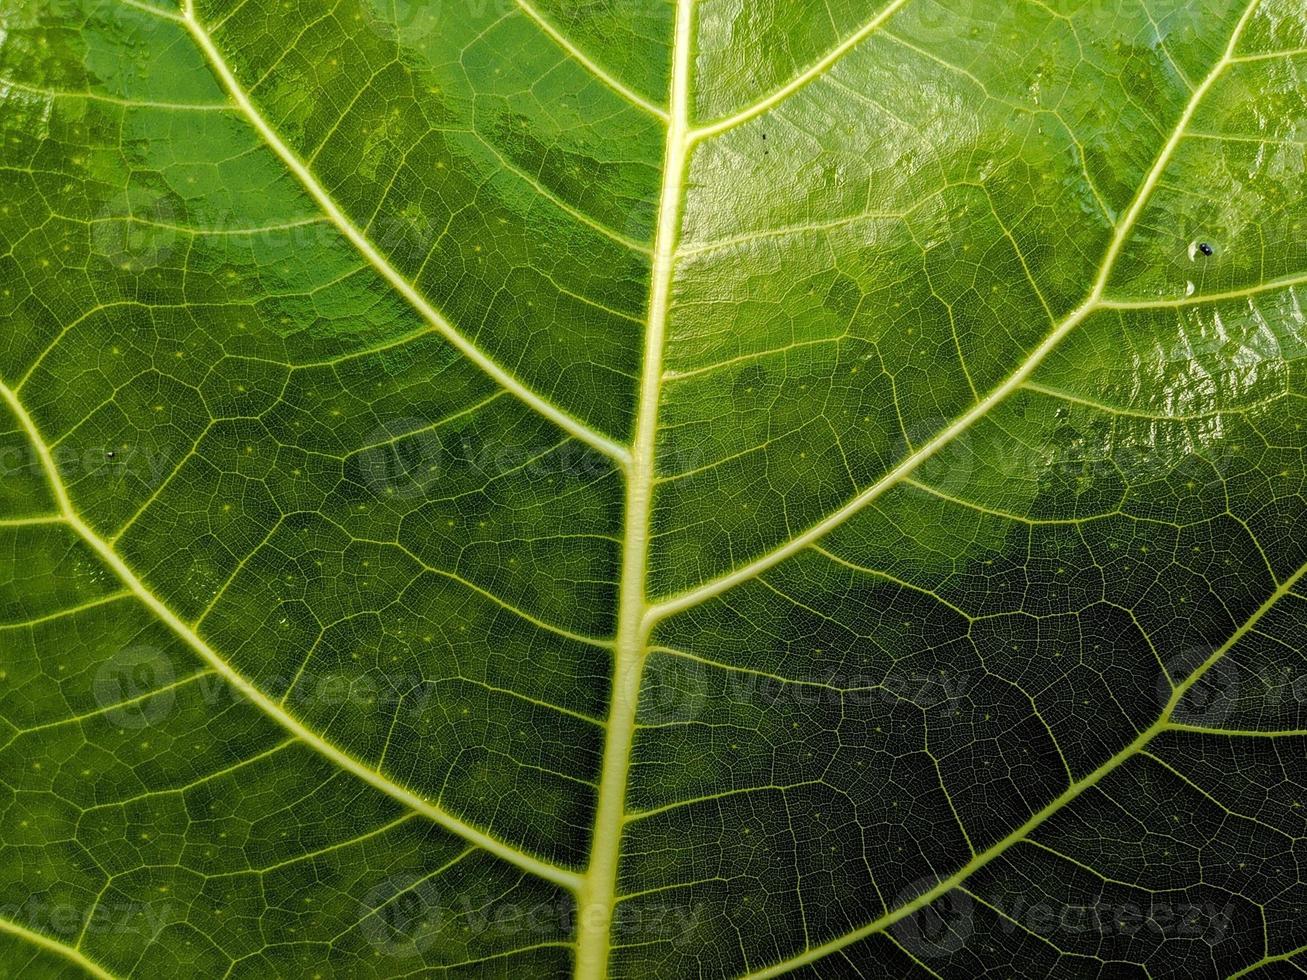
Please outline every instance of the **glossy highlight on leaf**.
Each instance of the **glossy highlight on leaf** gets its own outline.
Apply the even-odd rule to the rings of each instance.
[[[0,976],[154,977],[1261,977],[1307,972],[1307,665],[1307,13],[1300,0],[655,0],[0,0]]]

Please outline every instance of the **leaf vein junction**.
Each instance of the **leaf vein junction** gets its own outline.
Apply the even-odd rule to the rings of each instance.
[[[697,605],[761,574],[840,526],[894,486],[1019,389],[1062,340],[1092,314],[1107,307],[1102,298],[1118,258],[1203,99],[1233,60],[1235,49],[1260,0],[1253,0],[1243,12],[1221,57],[1189,99],[1169,137],[1134,196],[1132,203],[1116,228],[1086,299],[1060,322],[1009,376],[966,412],[869,487],[805,531],[738,568],[684,592],[651,605],[646,613],[651,624]]]

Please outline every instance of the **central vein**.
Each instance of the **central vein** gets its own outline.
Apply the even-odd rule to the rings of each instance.
[[[643,360],[634,437],[626,474],[627,491],[618,619],[610,707],[589,864],[579,891],[576,980],[600,980],[607,975],[612,920],[630,760],[641,681],[650,628],[646,588],[653,484],[656,470],[656,440],[664,339],[670,304],[676,245],[680,232],[684,177],[692,142],[689,127],[689,97],[693,23],[692,0],[677,0],[668,125],[655,239]]]

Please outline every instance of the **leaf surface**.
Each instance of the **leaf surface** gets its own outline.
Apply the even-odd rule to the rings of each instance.
[[[1300,0],[758,2],[500,2],[0,0],[0,466],[0,884],[0,963],[22,975],[371,976],[1233,976],[1307,967],[1301,866],[1307,358],[1307,24]]]

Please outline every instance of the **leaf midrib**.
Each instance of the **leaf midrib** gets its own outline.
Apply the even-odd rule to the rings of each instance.
[[[606,893],[602,916],[588,917],[602,922],[603,947],[607,951],[635,707],[644,652],[652,626],[665,617],[690,608],[757,575],[826,535],[904,478],[1018,389],[1061,341],[1101,305],[1116,262],[1203,99],[1235,57],[1235,49],[1260,0],[1252,0],[1243,11],[1220,58],[1192,94],[1173,129],[1113,233],[1085,300],[1057,325],[1014,372],[974,406],[864,492],[802,534],[746,566],[678,596],[650,606],[643,593],[644,569],[637,571],[644,616],[628,638],[619,632],[619,655],[614,677],[614,703],[629,709],[630,722],[614,708],[614,716],[626,729],[624,738],[615,738],[611,721],[605,755],[605,784],[611,767],[619,780],[623,797],[614,819],[597,818],[591,856],[603,852],[605,861],[592,863],[581,896],[591,896],[590,874],[610,874],[615,881]],[[917,899],[867,925],[749,977],[774,977],[819,959],[904,918],[956,886],[1138,752],[1167,724],[1178,700],[1216,662],[1307,572],[1306,564],[1280,586],[1211,658],[1176,688],[1158,720],[1108,763],[1068,788],[1022,826]],[[854,45],[850,43],[760,103],[717,123],[691,130],[680,138],[669,132],[668,162],[664,169],[659,241],[663,243],[662,215],[673,212],[673,224],[679,226],[680,199],[667,203],[669,175],[675,173],[678,194],[681,170],[696,143],[764,112],[820,73]],[[656,417],[658,374],[648,376],[649,365],[655,360],[660,366],[666,311],[651,301],[650,329],[658,334],[646,347],[646,370],[641,393],[642,406],[653,388],[653,413]],[[577,980],[595,980],[606,975],[606,963],[597,967],[583,955],[587,947],[583,938],[578,947]],[[688,19],[691,0],[679,0],[675,59],[682,48],[681,17]],[[861,40],[903,4],[897,0],[858,34]],[[648,481],[653,471],[635,470],[638,448],[627,471]],[[653,295],[670,283],[672,269],[665,269],[665,285],[655,275]],[[631,486],[628,494],[648,493],[648,486]],[[578,920],[585,924],[588,910],[583,901]],[[621,651],[624,643],[639,644],[638,650]],[[636,677],[633,687],[623,671],[623,666]],[[642,536],[636,544],[644,553],[648,543]],[[623,574],[624,609],[628,582]],[[674,70],[673,94],[679,84]],[[641,535],[647,534],[647,513]],[[673,108],[672,127],[679,117]]]
[[[667,136],[662,170],[634,442],[626,467],[626,506],[617,631],[602,768],[588,864],[578,897],[575,975],[578,980],[600,980],[607,976],[611,949],[611,927],[636,715],[649,634],[647,576],[656,458],[664,344],[684,201],[683,186],[693,143],[689,127],[694,0],[677,0]]]
[[[47,935],[27,928],[7,918],[0,917],[0,932],[9,934],[65,959],[99,980],[119,980],[116,976],[110,973],[75,947],[56,940]]]

